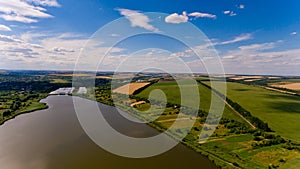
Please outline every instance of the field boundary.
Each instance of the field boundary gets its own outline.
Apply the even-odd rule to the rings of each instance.
[[[254,125],[247,119],[242,115],[235,109],[226,101],[226,96],[225,96],[209,86],[205,84],[200,81],[197,82],[204,86],[208,88],[213,92],[220,98],[222,99],[227,106],[231,109],[240,117],[254,129],[258,128]]]

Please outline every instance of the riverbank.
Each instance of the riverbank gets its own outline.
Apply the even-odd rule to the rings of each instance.
[[[215,166],[226,168],[240,168],[246,165],[248,169],[254,166],[254,161],[263,156],[263,153],[281,152],[285,152],[289,154],[293,153],[296,157],[300,154],[296,151],[287,151],[283,144],[279,145],[263,147],[258,147],[254,148],[251,144],[255,142],[252,134],[232,134],[225,136],[216,136],[205,144],[200,144],[195,140],[199,140],[195,136],[197,135],[196,131],[200,129],[199,126],[195,126],[191,131],[192,133],[187,135],[187,137],[182,140],[181,143],[191,149],[205,157],[215,164]],[[279,166],[286,162],[280,162],[283,161],[290,161],[294,159],[288,155],[283,154],[279,156],[272,156],[272,163],[265,164],[267,165],[272,164],[272,166]],[[33,105],[26,108],[21,111],[16,116],[21,114],[28,113],[38,110],[48,108],[47,104],[44,104],[38,101],[38,104]],[[149,126],[159,131],[160,132],[164,132],[167,128],[166,124],[170,121],[160,121],[163,123],[159,123],[159,119],[157,121],[147,123]],[[136,118],[140,119],[144,119],[146,117],[143,115],[131,110],[132,108],[125,107],[121,107],[119,105],[115,107],[119,107],[122,110],[126,110],[125,112]],[[255,160],[248,160],[247,165],[243,163],[247,158],[243,156],[251,155],[251,153],[258,154],[255,156]],[[257,136],[262,139],[268,135]],[[71,102],[69,105],[63,107],[72,107]],[[173,115],[169,114],[169,115],[165,117],[170,117]],[[256,167],[261,167],[266,165],[260,165]],[[219,130],[223,130],[221,127]],[[181,121],[184,122],[184,120]]]
[[[42,98],[38,98],[37,100],[32,100],[31,104],[30,104],[27,106],[13,112],[11,112],[11,114],[7,116],[1,118],[0,121],[0,125],[1,125],[10,120],[15,118],[16,117],[20,115],[29,113],[40,110],[47,109],[48,107],[49,106],[45,103],[40,102],[40,101],[48,96],[47,94],[46,96]]]
[[[43,100],[50,108],[40,111],[23,115],[13,120],[9,121],[4,125],[0,127],[0,144],[2,145],[0,159],[2,165],[0,169],[8,169],[15,168],[30,169],[40,167],[47,169],[64,169],[68,168],[77,169],[87,168],[92,169],[98,169],[100,163],[102,168],[142,169],[163,168],[181,169],[184,168],[206,168],[217,169],[213,163],[205,157],[181,144],[179,144],[166,153],[153,157],[141,159],[128,158],[115,155],[101,148],[90,139],[85,133],[78,121],[76,113],[73,107],[73,98],[66,96],[50,96]],[[145,138],[159,134],[156,130],[144,124],[134,124],[130,123],[116,112],[115,107],[108,107],[102,104],[98,104],[107,110],[103,114],[107,120],[115,123],[114,128],[128,136]],[[96,104],[86,99],[76,98],[84,106],[88,109],[90,105]],[[118,140],[108,136],[107,138],[118,143]],[[147,152],[147,147],[143,150]],[[170,164],[168,161],[172,161]]]

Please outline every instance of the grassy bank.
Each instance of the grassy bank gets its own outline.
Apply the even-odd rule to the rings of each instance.
[[[14,108],[14,109],[2,109],[0,113],[1,117],[0,118],[0,125],[4,124],[5,122],[14,118],[19,115],[28,113],[33,112],[39,110],[46,109],[49,107],[45,104],[47,103],[42,103],[39,101],[47,96],[46,94],[40,94],[42,95],[38,95],[38,97],[29,99],[25,102],[21,102],[21,106],[17,108],[12,107],[15,106],[12,104],[16,102],[14,101],[9,100],[5,103],[2,103],[2,108],[4,107],[3,105],[7,106],[4,108],[9,108],[7,107]]]

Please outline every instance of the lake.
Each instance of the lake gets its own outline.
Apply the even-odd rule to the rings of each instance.
[[[121,157],[110,153],[104,150],[97,145],[85,134],[78,121],[73,105],[72,97],[68,96],[50,96],[41,101],[48,104],[50,108],[18,116],[14,119],[8,121],[0,126],[0,161],[1,169],[116,169],[120,168],[125,169],[151,169],[155,168],[174,169],[203,169],[212,169],[217,168],[214,164],[205,157],[181,144],[178,145],[166,153],[153,157],[140,159],[136,159]],[[111,111],[103,113],[106,119],[112,123],[117,130],[130,136],[141,137],[146,137],[158,134],[158,131],[144,124],[133,123],[123,118],[111,108]],[[80,98],[77,98],[81,101],[87,103],[92,101]],[[107,106],[100,103],[99,106]]]

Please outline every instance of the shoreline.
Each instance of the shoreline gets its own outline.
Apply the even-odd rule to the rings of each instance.
[[[12,120],[20,115],[27,114],[37,111],[42,110],[48,109],[50,107],[45,103],[41,102],[41,100],[46,99],[49,95],[46,96],[46,97],[39,99],[37,103],[39,103],[43,105],[44,105],[44,107],[40,107],[30,110],[26,110],[26,107],[25,109],[20,111],[19,113],[13,114],[7,118],[6,119],[2,119],[0,122],[0,128],[4,123],[5,125],[5,122]]]
[[[219,164],[220,163],[224,163],[234,168],[238,168],[232,164],[234,163],[232,163],[227,161],[221,158],[216,155],[206,151],[200,146],[198,147],[194,146],[192,143],[186,142],[182,140],[178,140],[179,142],[177,143],[181,144],[187,148],[191,149],[192,150],[205,158],[206,158],[211,162],[218,168],[221,168]],[[18,116],[20,115],[27,114],[37,111],[42,110],[48,109],[49,107],[50,106],[46,104],[48,103],[41,102],[41,100],[46,99],[50,96],[54,96],[52,95],[47,95],[47,96],[38,100],[38,103],[41,103],[46,106],[45,107],[41,107],[34,109],[26,111],[24,111],[24,110],[19,113],[15,114],[8,118],[0,122],[0,127],[6,122],[12,120]],[[159,125],[154,122],[150,122],[148,123],[144,123],[148,126],[156,130],[161,133],[162,131],[163,133],[166,129],[163,128]],[[138,119],[143,118],[138,115],[138,114],[126,112],[124,112],[131,116]],[[67,95],[65,96],[78,97],[85,99],[93,101],[95,101],[85,97],[75,96],[69,95]],[[117,107],[113,106],[100,102],[96,101],[97,103],[99,103],[116,108]],[[176,138],[172,137],[169,134],[168,136],[176,140]]]

